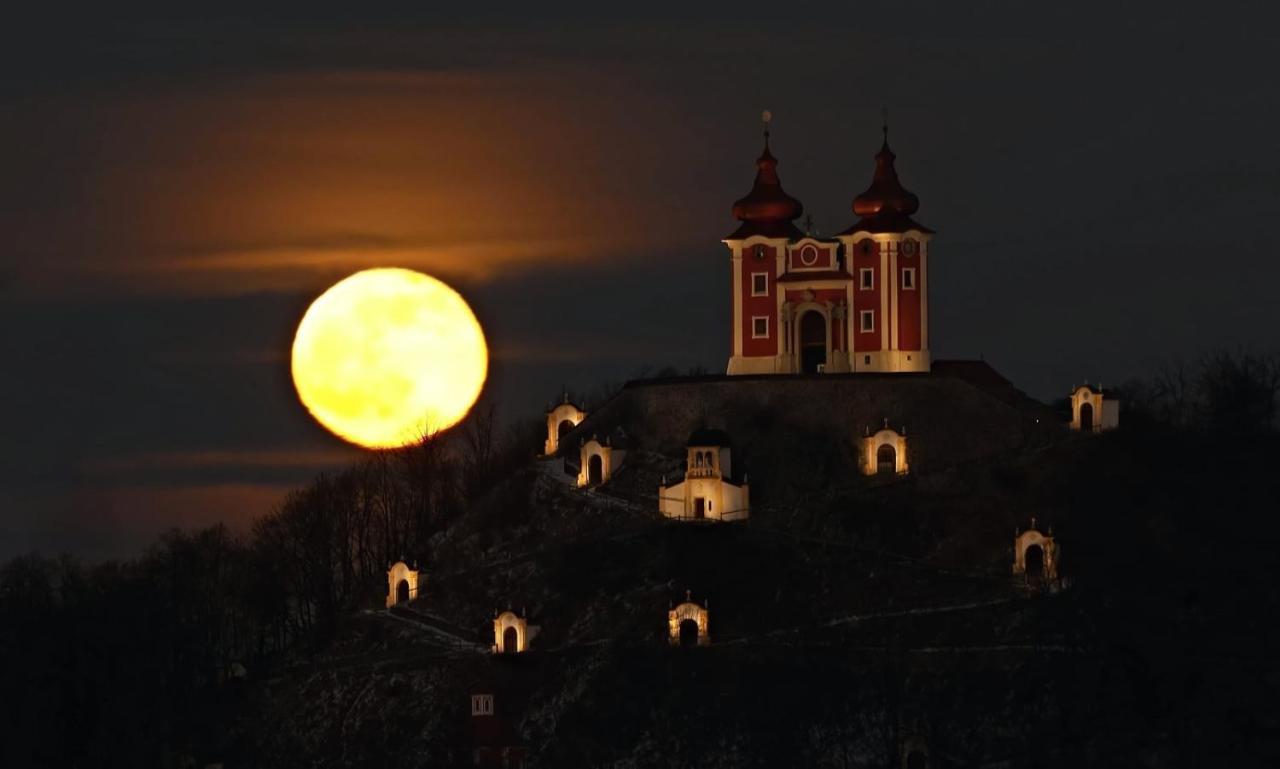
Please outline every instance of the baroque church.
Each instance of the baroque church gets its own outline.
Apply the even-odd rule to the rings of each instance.
[[[896,157],[889,146],[887,124],[869,187],[853,199],[851,208],[856,220],[833,238],[819,238],[803,231],[794,223],[803,213],[803,204],[783,190],[770,146],[766,120],[763,152],[756,161],[757,173],[751,191],[733,204],[732,213],[741,224],[724,239],[732,259],[732,350],[727,369],[728,375],[869,372],[926,372],[930,370],[928,322],[928,258],[933,231],[912,219],[919,207],[918,197],[903,187],[894,165]]]

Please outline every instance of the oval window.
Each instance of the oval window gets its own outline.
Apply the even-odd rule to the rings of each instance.
[[[800,254],[801,263],[806,266],[811,266],[815,264],[817,260],[817,249],[811,245],[803,248]]]

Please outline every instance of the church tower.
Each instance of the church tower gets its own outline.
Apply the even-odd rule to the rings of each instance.
[[[888,372],[927,372],[930,367],[927,319],[927,256],[932,231],[910,219],[919,207],[918,198],[900,185],[887,139],[887,126],[870,187],[852,202],[857,222],[831,240],[804,233],[793,223],[804,211],[800,202],[783,191],[777,172],[778,160],[770,153],[767,111],[763,152],[756,162],[757,172],[751,192],[733,205],[732,213],[742,224],[723,241],[730,250],[733,307],[729,374]]]
[[[856,351],[854,370],[889,372],[926,372],[930,370],[928,322],[928,265],[929,247],[933,231],[910,218],[919,209],[919,198],[900,184],[894,164],[896,157],[888,145],[888,124],[883,127],[884,139],[876,158],[871,185],[853,200],[852,209],[859,220],[838,235],[851,274],[856,282],[853,318]]]

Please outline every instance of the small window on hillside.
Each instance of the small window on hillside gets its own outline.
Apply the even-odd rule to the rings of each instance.
[[[480,716],[493,715],[494,707],[493,695],[472,695],[472,716]]]
[[[874,270],[871,268],[861,268],[859,272],[860,276],[860,288],[863,290],[870,290],[874,289]]]
[[[870,310],[865,310],[860,312],[860,330],[865,333],[874,332],[874,311]]]
[[[751,292],[752,296],[768,296],[768,288],[767,273],[760,273],[752,273],[752,285]]]
[[[769,335],[769,318],[766,316],[757,316],[752,318],[752,338],[767,338]]]

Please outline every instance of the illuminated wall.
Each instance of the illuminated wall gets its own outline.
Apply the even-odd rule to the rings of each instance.
[[[682,520],[739,521],[749,518],[749,488],[747,483],[736,484],[727,479],[731,472],[730,449],[724,446],[688,446],[685,480],[669,486],[660,486],[658,490],[659,508],[664,517]]]
[[[520,653],[527,651],[535,629],[528,626],[526,618],[520,617],[510,610],[500,614],[493,620],[494,636],[493,652],[497,654]],[[515,631],[515,648],[507,647],[506,630],[512,627]]]
[[[553,455],[559,450],[559,433],[561,424],[567,422],[576,427],[586,418],[587,413],[574,404],[568,401],[567,396],[565,401],[547,413],[547,435],[544,445],[544,455],[549,456]]]
[[[1076,388],[1071,394],[1071,408],[1072,414],[1071,429],[1077,431],[1100,432],[1118,427],[1120,402],[1100,388],[1095,389],[1085,384]]]
[[[399,602],[398,588],[402,581],[407,583],[408,589],[408,600],[416,599],[419,595],[419,570],[411,569],[404,561],[397,561],[388,571],[388,592],[386,600],[386,607],[390,608]]]
[[[1013,575],[1026,574],[1026,554],[1029,548],[1039,546],[1043,554],[1044,580],[1053,581],[1058,578],[1058,549],[1051,531],[1047,536],[1036,529],[1034,527],[1015,536],[1014,545],[1014,552]]]
[[[898,475],[907,473],[909,469],[907,446],[907,440],[904,427],[902,434],[888,427],[886,422],[885,427],[876,433],[863,438],[863,473],[869,476],[878,474],[882,471],[878,464],[882,446],[892,448],[894,455],[893,474]]]
[[[603,445],[594,437],[589,441],[584,442],[580,448],[580,470],[577,481],[577,486],[583,488],[592,484],[590,470],[592,458],[599,458],[601,470],[600,484],[608,482],[614,472],[624,461],[626,452],[621,449],[616,449],[609,445],[608,438]]]
[[[669,635],[669,641],[672,646],[678,646],[680,642],[680,625],[687,620],[691,620],[697,623],[698,632],[697,637],[697,646],[704,646],[709,644],[709,612],[707,608],[699,605],[690,600],[686,601],[670,610],[668,615]],[[690,598],[687,592],[686,599]]]
[[[784,238],[751,237],[724,241],[731,251],[732,287],[731,354],[727,369],[728,374],[802,373],[801,320],[807,312],[818,311],[826,324],[825,373],[858,372],[928,372],[931,367],[928,326],[928,254],[930,234],[917,230],[901,232],[858,231],[830,240],[806,237],[789,242]],[[843,259],[836,259],[837,248],[843,251]]]

